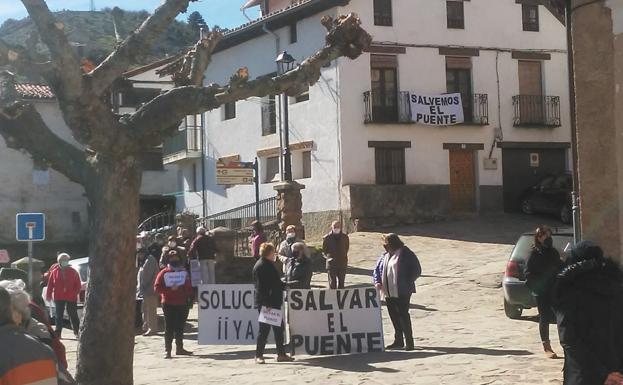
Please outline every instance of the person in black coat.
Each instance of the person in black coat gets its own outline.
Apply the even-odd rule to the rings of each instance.
[[[554,305],[556,312],[560,341],[565,353],[564,372],[564,385],[623,385],[623,273],[616,263],[604,257],[602,249],[591,241],[582,241],[572,249],[571,255],[567,261],[568,265],[558,276],[554,292]]]
[[[269,243],[263,243],[260,247],[260,258],[256,263],[253,269],[253,279],[255,286],[255,303],[259,312],[263,306],[269,309],[281,309],[283,304],[283,295],[285,287],[285,283],[281,281],[279,273],[274,264],[276,258],[275,247]],[[284,325],[282,320],[281,326],[272,326],[278,354],[277,362],[290,362],[295,359],[285,354],[284,343]],[[271,325],[260,322],[256,348],[256,363],[261,364],[265,363],[263,355]]]
[[[311,281],[313,273],[312,261],[306,254],[307,249],[304,243],[299,242],[292,245],[292,254],[293,258],[289,259],[286,269],[285,281],[288,288],[297,289],[311,289]]]
[[[539,330],[546,357],[553,359],[557,358],[556,353],[552,349],[549,336],[549,324],[554,321],[554,314],[552,306],[552,292],[555,282],[556,276],[563,267],[563,263],[557,250],[553,247],[552,230],[545,226],[539,226],[535,232],[531,254],[527,262],[526,273],[526,284],[536,296],[539,315]]]

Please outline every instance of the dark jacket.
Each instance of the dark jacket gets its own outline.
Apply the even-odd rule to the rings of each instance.
[[[275,267],[274,263],[264,258],[260,258],[256,263],[253,269],[253,279],[255,286],[255,303],[257,308],[264,306],[276,309],[281,309],[283,302],[283,295],[285,284],[281,281],[279,273]]]
[[[556,313],[560,340],[565,355],[564,372],[564,385],[603,385],[610,372],[623,372],[623,274],[614,262],[602,259],[593,259],[575,263],[564,269],[558,276],[554,292],[554,305]]]
[[[193,258],[197,257],[200,261],[201,260],[215,259],[215,255],[217,250],[216,243],[211,235],[202,235],[200,234],[193,240],[187,254],[189,258]]]
[[[312,276],[313,273],[311,259],[307,257],[303,257],[302,260],[294,259],[289,260],[286,273],[286,282],[290,288],[297,289],[310,289]]]
[[[407,246],[403,246],[400,252],[398,264],[398,278],[397,282],[398,286],[398,296],[408,296],[416,292],[415,280],[421,276],[422,271],[420,262],[414,252],[410,250]],[[376,265],[373,271],[373,280],[374,284],[382,284],[384,271],[385,260],[391,256],[386,251],[377,261]],[[393,293],[389,293],[394,297]]]
[[[324,236],[323,241],[323,252],[326,259],[326,267],[328,270],[335,269],[346,269],[348,263],[349,237],[345,233],[335,234],[332,232]]]
[[[525,271],[526,279],[526,285],[531,289],[533,293],[540,296],[543,295],[550,296],[556,279],[556,275],[561,271],[564,265],[556,248],[545,248],[533,246],[531,253],[527,262]]]

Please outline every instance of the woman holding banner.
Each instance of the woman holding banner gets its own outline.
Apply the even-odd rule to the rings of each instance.
[[[275,247],[269,243],[263,243],[260,247],[260,258],[256,263],[253,269],[253,278],[255,286],[255,303],[259,312],[282,308],[285,285],[280,279],[280,275],[274,264],[276,260],[276,254]],[[271,327],[268,323],[260,322],[256,348],[256,355],[255,362],[258,364],[264,364],[265,360],[263,356],[267,340]],[[282,318],[281,325],[272,327],[275,339],[278,355],[277,362],[290,362],[295,359],[285,354],[284,344],[284,324]]]
[[[383,236],[383,246],[386,251],[379,259],[373,272],[374,285],[379,289],[384,297],[390,318],[395,330],[395,337],[394,342],[386,347],[387,350],[399,349],[403,348],[407,351],[413,351],[414,345],[411,321],[409,311],[411,295],[415,292],[415,281],[421,274],[421,266],[417,257],[399,238],[397,234],[391,233]]]
[[[175,336],[176,348],[176,355],[191,355],[193,354],[183,348],[183,338],[184,328],[188,315],[189,303],[193,297],[193,287],[192,289],[190,278],[182,264],[181,259],[175,250],[170,250],[167,256],[168,260],[168,264],[157,276],[154,287],[155,291],[160,294],[165,321],[165,359],[171,359],[172,342]]]

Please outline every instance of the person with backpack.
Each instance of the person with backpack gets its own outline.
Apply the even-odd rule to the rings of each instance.
[[[373,273],[373,279],[375,286],[384,297],[389,315],[395,331],[394,336],[394,342],[386,347],[386,350],[404,349],[406,351],[414,351],[414,344],[411,321],[409,312],[411,295],[416,292],[415,281],[421,274],[421,266],[417,257],[400,239],[397,234],[391,233],[383,236],[383,245],[385,252],[378,260]]]

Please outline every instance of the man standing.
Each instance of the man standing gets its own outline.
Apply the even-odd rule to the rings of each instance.
[[[303,240],[297,237],[296,231],[296,227],[293,225],[288,225],[286,228],[286,239],[279,244],[278,253],[278,258],[282,265],[282,270],[285,275],[287,271],[287,267],[293,258],[293,253],[292,246],[296,243],[303,242],[304,244]]]
[[[158,333],[158,320],[157,316],[158,296],[154,289],[155,280],[159,272],[159,268],[157,260],[151,255],[146,253],[146,249],[139,249],[137,252],[137,264],[139,268],[137,276],[137,299],[142,299],[142,312],[144,336],[150,336]]]
[[[13,385],[57,385],[57,366],[53,351],[46,346],[27,334],[15,323],[21,317],[11,303],[11,298],[9,294],[4,288],[0,288],[0,346],[2,346],[2,354],[0,354],[0,384]]]
[[[216,244],[212,236],[207,233],[206,229],[202,226],[197,228],[197,235],[191,244],[187,254],[189,258],[197,258],[200,263],[201,279],[203,284],[215,284],[215,266],[216,264],[215,255],[217,251]]]
[[[326,259],[326,266],[328,274],[329,286],[332,289],[340,289],[344,288],[346,271],[348,260],[349,238],[342,230],[341,222],[335,220],[332,224],[331,232],[323,237],[323,252]]]
[[[558,275],[556,287],[554,291],[554,307],[556,312],[560,341],[564,351],[564,385],[623,385],[623,273],[616,263],[604,257],[602,249],[591,241],[582,241],[573,248],[570,256],[567,260],[568,266]]]
[[[80,322],[77,311],[77,302],[82,286],[81,280],[78,272],[69,266],[70,255],[62,252],[57,258],[59,267],[51,272],[48,282],[46,293],[46,298],[48,302],[53,300],[55,305],[56,335],[61,338],[65,308],[67,310],[75,336],[78,338]]]

